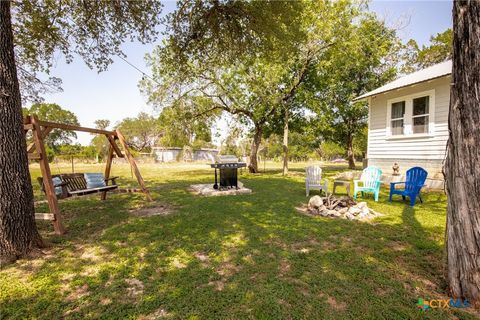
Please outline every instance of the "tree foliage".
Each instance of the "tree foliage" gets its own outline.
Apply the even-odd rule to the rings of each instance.
[[[147,56],[147,62],[152,68],[154,81],[144,80],[141,84],[141,88],[149,97],[150,102],[160,107],[170,106],[182,101],[189,101],[196,116],[221,111],[230,113],[252,128],[254,134],[250,158],[250,170],[256,172],[256,156],[263,130],[277,113],[281,113],[300,88],[312,66],[324,61],[326,54],[331,47],[341,47],[348,36],[348,27],[364,8],[363,4],[354,4],[347,1],[332,2],[324,1],[312,3],[308,1],[286,2],[250,2],[224,1],[221,6],[213,5],[202,11],[210,12],[215,18],[220,20],[230,16],[224,12],[215,15],[216,10],[232,10],[239,14],[244,14],[247,22],[238,29],[226,21],[226,30],[218,29],[196,32],[195,19],[185,15],[184,27],[176,29],[175,24],[171,35],[164,45],[155,49],[153,53]],[[275,26],[275,32],[256,32],[255,26],[250,26],[247,21],[256,21],[257,15],[262,15],[262,24]],[[232,45],[232,50],[223,45],[223,40],[217,40],[210,32],[231,32],[230,36],[238,39],[228,38]],[[263,13],[264,6],[271,6],[284,14],[276,15]],[[191,52],[181,50],[190,40],[195,44]],[[246,41],[241,52],[235,51],[236,43]],[[251,8],[236,12],[238,6],[246,6]],[[209,102],[197,103],[199,97],[205,98]],[[266,37],[266,45],[248,45],[264,41]],[[178,14],[183,10],[181,5]],[[198,17],[194,11],[193,16]]]
[[[241,60],[240,56],[248,55],[253,51],[264,57],[290,52],[300,35],[296,26],[301,25],[301,20],[305,5],[300,1],[284,1],[266,0],[262,1],[214,0],[197,1],[181,0],[177,2],[177,10],[167,17],[168,46],[173,58],[179,62],[178,68],[189,68],[188,63],[192,61],[192,57],[204,64],[228,64],[236,60]]]
[[[393,79],[396,74],[396,64],[387,62],[397,60],[390,57],[396,55],[395,48],[398,40],[395,31],[387,27],[372,14],[365,13],[357,23],[347,26],[349,36],[341,46],[333,48],[328,52],[329,56],[327,63],[317,64],[307,77],[305,94],[300,96],[304,101],[317,115],[319,119],[315,122],[319,134],[326,140],[344,146],[350,168],[354,168],[354,139],[367,125],[368,108],[366,102],[351,102],[357,97],[366,92],[374,89]]]
[[[47,121],[56,122],[74,125],[80,125],[76,115],[72,112],[63,108],[57,104],[53,103],[37,103],[28,108],[23,108],[23,112],[24,116],[33,114],[37,115],[39,119]],[[72,139],[76,139],[77,136],[75,132],[56,128],[49,133],[45,139],[45,144],[57,153],[61,144],[68,144],[72,142]]]
[[[449,28],[443,32],[439,33],[430,37],[430,44],[424,45],[420,48],[414,39],[410,39],[405,45],[403,49],[403,62],[402,73],[409,73],[423,69],[432,65],[452,59],[452,52],[453,34],[452,29]]]
[[[130,1],[126,0],[112,1],[57,1],[13,1],[11,9],[17,67],[23,99],[38,100],[41,94],[50,91],[59,89],[60,79],[49,76],[51,68],[58,57],[58,53],[62,54],[69,64],[75,56],[80,56],[90,68],[96,68],[101,71],[105,70],[113,61],[112,56],[117,55],[124,56],[121,46],[124,39],[134,40],[143,43],[153,42],[157,35],[156,27],[160,22],[161,3],[157,1]],[[47,75],[47,79],[43,79],[42,75]]]
[[[344,146],[342,146],[334,142],[330,141],[326,141],[322,143],[321,144],[318,150],[318,151],[323,161],[324,160],[331,160],[336,159],[336,158],[345,156],[345,150]]]
[[[64,144],[59,146],[59,151],[55,156],[60,159],[69,160],[73,157],[74,158],[89,159],[95,159],[97,156],[97,151],[94,145],[84,146],[78,143],[74,144]]]
[[[103,135],[101,135],[95,134],[90,143],[90,146],[94,148],[95,152],[95,155],[98,161],[106,157],[107,157],[110,144],[107,138]],[[106,119],[98,119],[94,121],[95,127],[95,128],[103,130],[105,130],[109,127],[110,123],[110,120]]]
[[[157,143],[161,135],[161,129],[158,120],[144,112],[140,112],[137,117],[124,119],[115,127],[119,128],[124,135],[127,143],[132,148],[140,152],[150,152],[151,148]]]
[[[169,147],[178,147],[189,146],[195,148],[208,147],[212,147],[212,138],[211,129],[216,118],[215,114],[209,114],[209,116],[195,117],[193,113],[194,111],[188,101],[179,101],[174,105],[163,109],[158,118],[158,124],[162,133],[158,143],[162,146]],[[196,103],[201,103],[198,98]]]

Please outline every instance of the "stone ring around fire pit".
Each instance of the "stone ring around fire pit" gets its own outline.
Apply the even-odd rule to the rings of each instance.
[[[358,203],[350,197],[340,197],[338,198],[330,194],[325,197],[314,196],[310,199],[306,208],[297,208],[300,212],[309,214],[310,215],[314,215],[327,217],[340,218],[351,220],[360,220],[372,218],[383,215],[369,208],[366,202],[360,202]]]

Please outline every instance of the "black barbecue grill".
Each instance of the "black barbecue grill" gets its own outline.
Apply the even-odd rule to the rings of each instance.
[[[214,189],[227,189],[235,187],[238,190],[238,168],[246,167],[246,163],[242,162],[238,162],[238,158],[234,156],[228,155],[223,156],[216,156],[216,163],[210,164],[211,168],[215,168],[215,183],[213,186]],[[220,184],[218,184],[217,169],[220,171]]]

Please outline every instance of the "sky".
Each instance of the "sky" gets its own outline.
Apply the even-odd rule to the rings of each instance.
[[[62,78],[63,92],[44,95],[45,102],[58,104],[63,108],[74,112],[82,126],[94,127],[94,121],[98,119],[109,119],[113,125],[126,117],[134,117],[140,112],[153,112],[152,107],[148,105],[145,97],[141,95],[137,84],[142,79],[142,74],[120,58],[114,57],[114,62],[106,71],[99,73],[94,70],[90,70],[80,58],[69,64],[60,59],[51,70],[51,75]],[[428,44],[431,35],[441,32],[452,26],[452,19],[451,15],[452,1],[373,1],[370,5],[370,10],[386,21],[387,25],[399,28],[398,35],[405,41],[412,38],[416,40],[419,45]],[[156,43],[143,45],[139,43],[124,43],[123,48],[129,62],[148,74],[150,74],[144,60],[145,54],[151,52],[153,48],[161,42],[160,38]],[[93,136],[83,133],[77,133],[79,144],[88,145]],[[175,1],[165,1],[164,13],[172,12],[175,8]]]

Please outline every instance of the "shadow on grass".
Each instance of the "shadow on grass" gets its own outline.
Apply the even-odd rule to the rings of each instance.
[[[443,238],[445,215],[445,196],[433,193],[425,194],[425,203],[412,208],[401,202],[386,203],[387,191],[382,189],[381,201],[376,203],[367,197],[368,205],[386,215],[371,222],[348,221],[301,215],[293,208],[306,200],[303,179],[296,177],[282,178],[274,173],[263,175],[245,175],[240,178],[254,193],[229,197],[199,197],[189,194],[185,189],[189,184],[209,182],[211,172],[192,170],[179,177],[170,177],[161,181],[148,179],[155,201],[179,204],[177,214],[137,219],[128,215],[128,209],[142,204],[142,195],[114,195],[104,202],[88,198],[62,203],[70,233],[64,237],[50,237],[56,244],[47,258],[25,261],[2,272],[2,278],[9,272],[21,278],[25,274],[28,285],[17,281],[9,285],[2,301],[6,317],[71,318],[94,318],[111,316],[115,318],[155,317],[176,318],[244,318],[401,319],[414,318],[439,319],[452,317],[452,311],[433,310],[421,315],[415,305],[419,297],[430,298],[443,295],[445,286],[442,280]],[[465,314],[456,312],[454,316],[468,318]],[[35,289],[26,290],[27,285]]]

